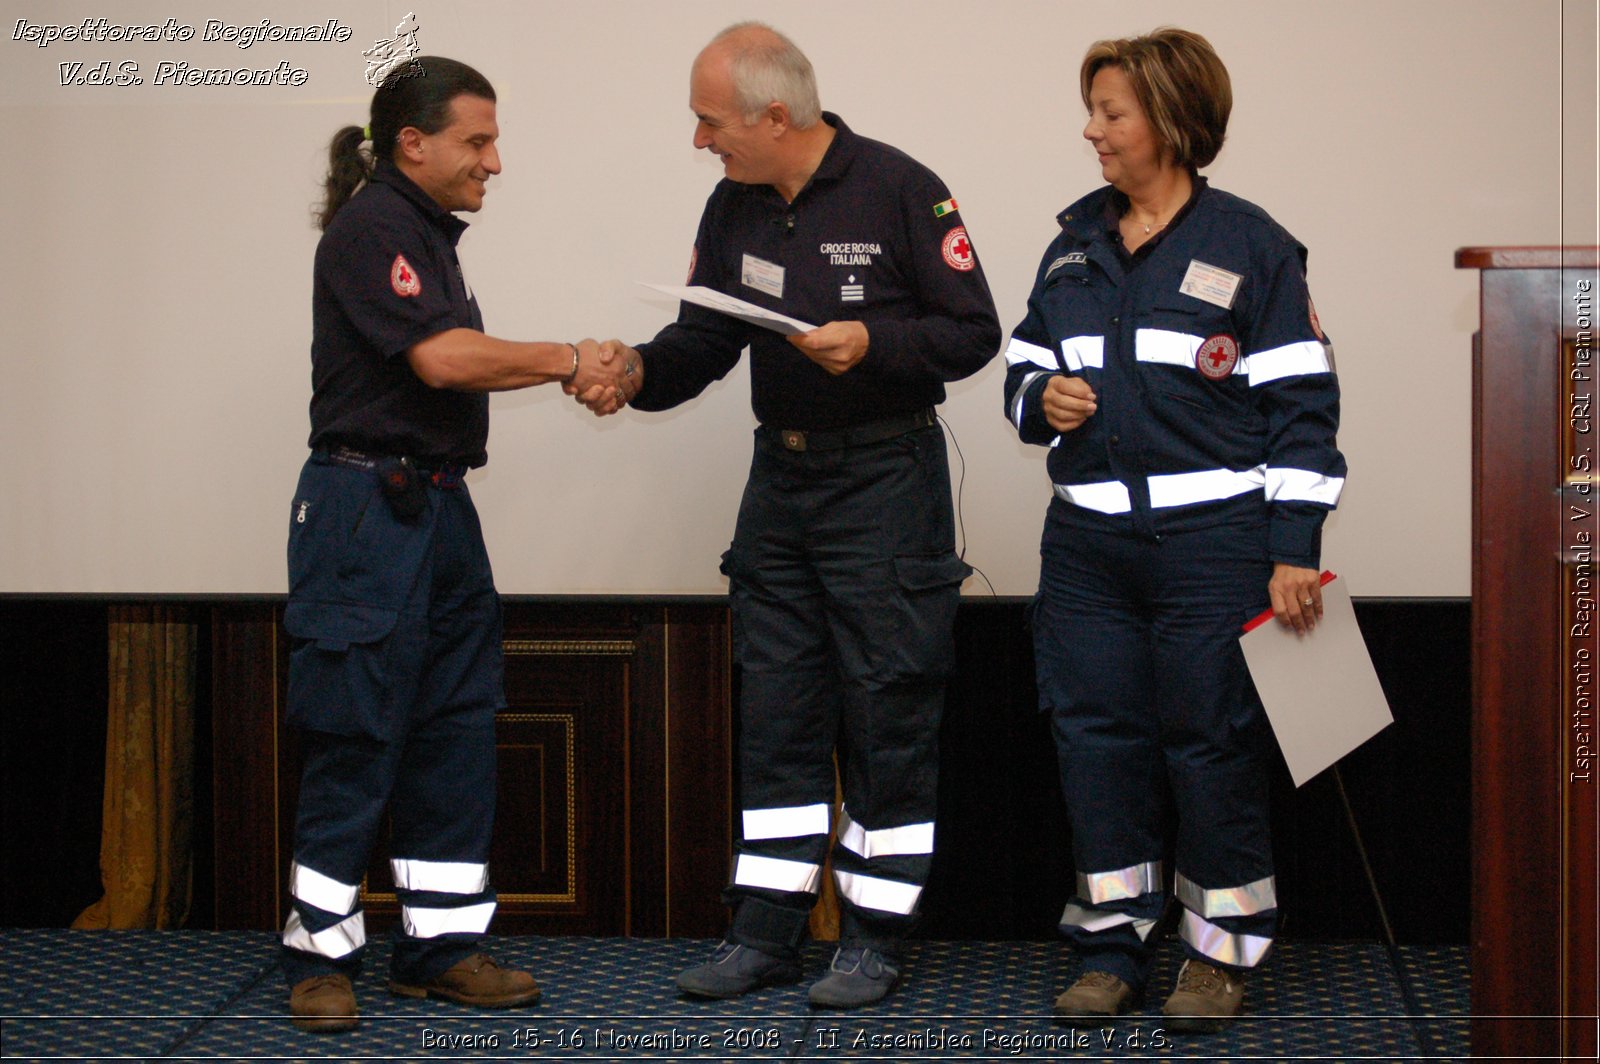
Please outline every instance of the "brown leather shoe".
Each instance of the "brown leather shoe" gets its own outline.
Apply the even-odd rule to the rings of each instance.
[[[1244,992],[1243,978],[1235,973],[1191,958],[1185,962],[1179,973],[1176,987],[1162,1009],[1170,1030],[1189,1032],[1214,1032],[1220,1030],[1241,1011]]]
[[[1065,1022],[1084,1020],[1092,1021],[1116,1016],[1127,1010],[1135,996],[1133,988],[1114,975],[1101,971],[1088,971],[1055,1000],[1054,1015],[1057,1020]]]
[[[303,1031],[332,1032],[354,1029],[358,1023],[357,1005],[350,979],[342,974],[327,974],[302,980],[290,989],[290,1010],[292,1023]]]
[[[390,992],[402,996],[422,998],[433,997],[479,1008],[508,1008],[536,1003],[542,994],[530,973],[522,971],[503,970],[488,954],[477,953],[459,962],[426,984],[410,985],[391,980],[388,985]]]

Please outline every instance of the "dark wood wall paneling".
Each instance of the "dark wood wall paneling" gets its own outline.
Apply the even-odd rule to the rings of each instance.
[[[0,875],[0,926],[64,926],[101,895],[98,860],[105,759],[108,637],[106,606],[82,601],[0,600],[0,738],[3,851],[3,871]]]
[[[735,727],[728,711],[738,680],[729,663],[726,612],[719,604],[509,603],[506,618],[509,714],[502,724],[502,784],[495,862],[500,932],[715,936],[726,919],[720,900],[735,817],[731,763]],[[1050,938],[1072,882],[1070,848],[1047,721],[1036,712],[1031,647],[1020,602],[968,600],[958,616],[956,661],[943,728],[938,847],[920,932],[933,938]],[[1398,937],[1407,942],[1466,942],[1469,904],[1468,606],[1461,600],[1360,600],[1356,611],[1398,722],[1342,763],[1346,787]],[[6,600],[0,606],[6,625],[6,921],[13,926],[59,926],[98,895],[97,861],[105,699],[105,604]],[[295,736],[279,719],[288,661],[276,603],[196,604],[210,679],[201,726],[215,742],[198,744],[211,765],[210,810],[202,810],[194,926],[272,928],[281,924],[298,766]],[[1381,927],[1336,789],[1327,773],[1295,791],[1283,770],[1275,781],[1275,824],[1286,937],[1374,938]],[[393,915],[382,853],[373,864],[367,901],[376,927]],[[82,898],[62,903],[61,881],[75,878]],[[22,855],[47,854],[50,868]]]
[[[1048,722],[1037,712],[1031,648],[1021,606],[968,601],[958,619],[958,663],[949,691],[944,729],[937,850],[925,904],[922,932],[934,938],[1050,938],[1073,885],[1070,842]],[[1415,943],[1464,943],[1468,936],[1470,866],[1469,807],[1469,608],[1463,600],[1357,600],[1356,615],[1397,722],[1342,761],[1340,768],[1357,828],[1373,865],[1377,888],[1399,941]],[[1326,772],[1297,790],[1280,761],[1273,780],[1275,851],[1285,936],[1313,939],[1380,938],[1383,926],[1334,777]]]
[[[501,933],[624,935],[714,934],[722,913],[714,900],[725,872],[730,820],[726,775],[731,746],[726,611],[719,605],[521,604],[508,604],[505,620],[507,710],[498,718],[500,761],[496,839],[491,859],[500,906],[495,927]],[[245,688],[248,721],[218,721],[218,771],[217,808],[232,808],[238,816],[218,819],[218,833],[236,844],[218,852],[218,926],[271,927],[282,921],[298,776],[296,736],[280,722],[288,656],[276,605],[259,603],[217,624],[217,701],[231,688]],[[381,842],[369,869],[364,899],[374,929],[392,924],[398,915],[385,847]],[[269,880],[263,876],[262,861],[277,865]]]

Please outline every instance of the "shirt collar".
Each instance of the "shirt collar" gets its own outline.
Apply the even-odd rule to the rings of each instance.
[[[1109,241],[1115,244],[1120,244],[1120,221],[1131,205],[1127,195],[1109,185],[1109,194],[1105,199],[1102,214],[1102,226]],[[1207,178],[1191,172],[1191,195],[1167,223],[1141,245],[1141,249],[1156,244],[1179,225],[1191,211],[1207,185]]]
[[[821,180],[836,180],[844,175],[859,151],[860,140],[836,113],[823,111],[821,120],[836,130],[834,137],[808,184]]]
[[[390,159],[379,158],[370,179],[374,183],[383,184],[394,189],[416,206],[426,219],[442,232],[452,245],[456,244],[460,236],[469,227],[467,223],[442,207],[418,185],[398,169]]]

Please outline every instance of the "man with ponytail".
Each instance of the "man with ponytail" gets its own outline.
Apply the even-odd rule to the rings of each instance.
[[[288,558],[290,591],[283,624],[292,639],[286,717],[301,733],[303,764],[289,883],[291,906],[282,939],[293,1023],[306,1030],[345,1030],[358,1022],[353,988],[366,940],[359,893],[386,809],[392,815],[391,864],[403,922],[394,944],[388,988],[398,995],[447,999],[477,1009],[531,1005],[541,993],[529,973],[501,969],[481,948],[496,903],[487,865],[495,798],[495,712],[503,707],[500,604],[464,473],[487,462],[488,392],[560,382],[571,388],[611,387],[626,401],[623,367],[603,371],[595,343],[515,342],[489,337],[454,250],[465,225],[453,212],[480,210],[488,180],[500,172],[494,90],[478,71],[447,58],[421,57],[422,76],[392,76],[374,94],[367,128],[347,127],[333,137],[314,275],[310,454],[290,511]]]

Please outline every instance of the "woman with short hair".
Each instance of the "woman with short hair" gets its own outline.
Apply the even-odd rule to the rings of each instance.
[[[1107,184],[1064,210],[1007,353],[1005,410],[1024,442],[1046,445],[1054,493],[1043,533],[1041,579],[1033,615],[1041,710],[1050,712],[1073,839],[1077,889],[1061,924],[1082,959],[1082,976],[1056,1000],[1056,1015],[1075,1020],[1116,1015],[1135,1005],[1151,979],[1151,932],[1173,893],[1182,907],[1179,933],[1186,959],[1164,1008],[1170,1029],[1216,1029],[1241,1010],[1244,979],[1268,954],[1278,920],[1269,826],[1269,732],[1237,641],[1244,621],[1270,605],[1279,621],[1303,633],[1320,618],[1320,529],[1341,491],[1346,465],[1335,443],[1339,400],[1332,353],[1305,288],[1305,249],[1259,207],[1210,186],[1199,173],[1223,147],[1232,98],[1227,70],[1203,36],[1169,27],[1142,37],[1096,42],[1079,72],[1090,141]]]

